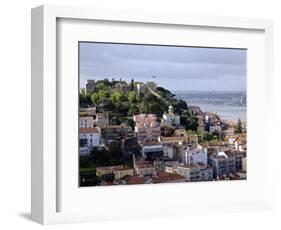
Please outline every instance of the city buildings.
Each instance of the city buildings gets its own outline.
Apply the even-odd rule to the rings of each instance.
[[[185,182],[186,180],[186,178],[185,177],[175,173],[169,173],[162,171],[159,172],[158,171],[154,177],[152,177],[152,182],[157,184],[158,183],[168,183]]]
[[[122,178],[126,176],[133,176],[134,174],[134,169],[130,168],[121,168],[123,169],[118,169],[114,170],[114,177],[116,180],[120,180]]]
[[[113,173],[117,170],[121,170],[125,168],[124,167],[123,165],[116,165],[114,166],[109,166],[97,167],[96,170],[96,175],[98,176],[102,176],[108,174],[115,174]]]
[[[150,159],[155,159],[155,158],[163,156],[163,147],[162,143],[154,141],[152,143],[152,141],[150,142],[146,142],[142,144],[142,157]]]
[[[86,80],[85,87],[85,94],[91,94],[95,92],[95,80]]]
[[[163,123],[164,123],[174,126],[179,126],[180,124],[180,117],[179,115],[174,113],[174,110],[172,105],[170,105],[168,109],[168,112],[163,114],[163,120],[162,118]]]
[[[165,137],[161,136],[159,139],[163,146],[163,155],[168,157],[171,159],[178,159],[182,156],[184,149],[188,143],[188,139],[187,137],[179,136]]]
[[[168,94],[161,99],[160,97],[170,91],[160,90],[154,82],[142,83],[138,82],[131,84],[121,81],[107,81],[103,84],[108,96],[95,103],[85,104],[86,98],[79,111],[80,145],[81,165],[86,168],[85,172],[89,171],[88,175],[80,174],[82,181],[88,180],[95,185],[115,185],[188,182],[226,180],[246,179],[247,159],[246,153],[247,145],[246,122],[241,134],[236,132],[235,122],[221,120],[218,114],[211,112],[204,112],[196,105],[188,106],[188,109],[177,109],[181,115],[187,117],[186,122],[196,123],[196,117],[199,125],[194,128],[188,124],[181,127],[181,119],[180,115],[175,113],[172,105],[174,101],[166,102],[172,94]],[[143,98],[147,98],[145,93],[152,94],[151,98],[159,98],[157,104],[163,102],[160,114],[155,110],[156,104],[151,102],[151,113],[140,113],[142,107],[138,103]],[[87,81],[85,91],[98,93],[102,82],[98,81],[98,88],[95,81]],[[109,96],[113,92],[118,95],[123,94],[119,101],[114,104],[114,97]],[[91,165],[85,163],[85,159],[91,161]],[[168,111],[163,113],[169,104]],[[128,108],[134,112],[128,113]],[[141,103],[150,103],[146,100]]]
[[[177,166],[175,172],[176,170],[176,173],[185,177],[187,181],[191,182],[202,181],[209,181],[213,180],[213,168],[209,166],[205,165],[201,163],[197,163],[199,164],[185,164],[181,166]]]
[[[200,108],[199,106],[191,105],[190,107],[189,105],[189,110],[192,115],[202,115],[203,113]]]
[[[80,116],[80,128],[93,128],[94,126],[94,120],[92,116]]]
[[[140,176],[155,176],[156,174],[156,170],[152,162],[148,161],[140,160],[138,161],[134,160],[134,169],[136,174]]]
[[[161,128],[158,122],[157,123],[157,118],[155,114],[141,114],[133,116],[133,119],[135,123],[135,130],[136,136],[139,142],[142,142],[156,140],[157,142],[158,137],[161,136]]]
[[[211,158],[211,163],[213,168],[214,178],[219,178],[221,177],[226,176],[230,173],[236,172],[235,171],[235,154],[234,154],[231,152],[219,152],[217,153],[212,155]]]
[[[91,147],[100,146],[101,144],[101,133],[99,128],[97,127],[92,127],[90,128],[80,128],[80,147]]]
[[[101,127],[101,133],[102,137],[105,141],[105,142],[117,140],[121,140],[125,138],[128,138],[133,136],[132,128],[128,126],[124,125],[106,125]]]
[[[177,166],[176,170],[177,174],[178,174],[186,178],[187,181],[190,182],[200,181],[201,177],[200,172],[200,166],[196,164],[191,164],[189,165]]]
[[[220,134],[222,130],[221,127],[221,122],[220,118],[217,114],[213,113],[206,113],[205,118],[207,126],[207,131],[211,133],[211,134],[216,133]]]
[[[183,163],[188,164],[194,164],[201,163],[205,165],[207,165],[208,158],[207,155],[207,151],[204,151],[202,147],[203,146],[198,145],[198,146],[194,148],[189,148],[188,146],[183,155]]]
[[[104,126],[109,125],[109,117],[108,113],[98,113],[96,114],[95,123],[96,125],[101,127]]]

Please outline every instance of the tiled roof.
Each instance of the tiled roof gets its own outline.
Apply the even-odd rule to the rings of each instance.
[[[97,128],[93,127],[94,128],[80,128],[80,133],[99,133],[99,130]]]

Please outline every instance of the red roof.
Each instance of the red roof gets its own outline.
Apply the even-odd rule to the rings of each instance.
[[[99,133],[99,130],[97,128],[93,127],[94,128],[80,128],[80,133]]]

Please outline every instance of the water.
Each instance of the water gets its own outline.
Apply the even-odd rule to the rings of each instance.
[[[189,92],[177,91],[173,92],[176,96],[176,98],[181,99],[186,101],[188,105],[196,105],[200,106],[201,110],[204,112],[212,112],[216,113],[224,120],[236,120],[241,119],[241,121],[246,121],[246,92],[220,92],[212,91],[204,92],[198,91],[194,92],[188,91]]]

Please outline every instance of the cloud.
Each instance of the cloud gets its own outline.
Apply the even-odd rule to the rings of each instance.
[[[82,82],[88,78],[98,78],[98,79],[115,77],[117,79],[120,77],[125,80],[129,80],[133,77],[137,82],[141,79],[146,81],[151,80],[151,76],[157,76],[154,80],[160,83],[164,86],[168,85],[175,90],[184,88],[183,86],[188,83],[188,90],[190,90],[192,83],[196,89],[208,90],[210,88],[209,81],[216,82],[217,90],[245,90],[246,84],[246,50],[238,49],[207,48],[158,46],[109,44],[100,43],[80,43],[80,75]]]

